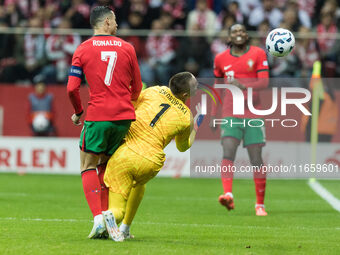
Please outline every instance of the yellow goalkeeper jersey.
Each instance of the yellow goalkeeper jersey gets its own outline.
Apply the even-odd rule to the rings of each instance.
[[[132,123],[127,135],[126,136],[126,145],[136,153],[156,163],[163,163],[165,159],[164,149],[175,136],[176,138],[176,143],[178,148],[182,146],[182,150],[186,150],[188,148],[190,131],[190,126],[192,118],[190,110],[184,103],[173,95],[168,87],[164,86],[153,86],[142,91],[135,105],[136,113],[136,121]]]

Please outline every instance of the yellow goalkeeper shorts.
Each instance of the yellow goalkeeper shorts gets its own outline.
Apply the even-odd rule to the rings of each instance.
[[[137,185],[143,185],[158,174],[165,161],[156,163],[151,161],[136,153],[123,144],[117,150],[112,156],[108,162],[105,173],[104,178],[104,182],[111,192],[121,194],[127,200],[131,190],[131,188]]]

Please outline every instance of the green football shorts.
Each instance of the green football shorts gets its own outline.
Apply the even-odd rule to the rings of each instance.
[[[97,154],[105,154],[109,156],[113,154],[120,145],[123,139],[127,133],[129,129],[131,124],[131,120],[123,120],[119,121],[85,121],[83,128],[81,132],[79,146],[82,151]]]
[[[256,144],[263,145],[265,144],[265,133],[264,120],[262,119],[237,118],[234,117],[227,117],[223,119],[228,122],[221,124],[221,138],[228,137],[232,137],[238,139],[239,141],[243,140],[243,146],[245,147]]]

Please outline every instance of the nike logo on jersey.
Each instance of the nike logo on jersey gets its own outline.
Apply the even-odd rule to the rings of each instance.
[[[227,65],[229,66],[224,66],[224,70],[228,70],[232,65]]]

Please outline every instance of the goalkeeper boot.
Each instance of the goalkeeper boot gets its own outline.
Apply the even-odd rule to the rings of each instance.
[[[102,214],[101,214],[94,217],[94,224],[92,229],[88,237],[88,238],[92,239],[101,238],[103,234],[106,230],[104,219]]]
[[[232,193],[229,192],[223,195],[219,196],[219,203],[223,206],[225,206],[228,210],[229,211],[234,209],[234,204],[233,197]]]
[[[109,210],[102,212],[104,217],[106,228],[109,235],[109,238],[117,242],[120,242],[124,240],[124,236],[123,235],[120,231],[116,223],[113,213]]]
[[[257,217],[258,216],[267,216],[267,211],[266,213],[264,205],[256,204],[255,209]]]
[[[121,233],[123,234],[125,240],[126,239],[133,239],[136,237],[129,232],[131,231],[125,231],[127,232],[122,231]]]
[[[131,234],[130,231],[130,225],[125,225],[127,224],[122,223],[119,228],[119,229],[124,236],[124,239],[133,239],[134,237],[135,236]]]

